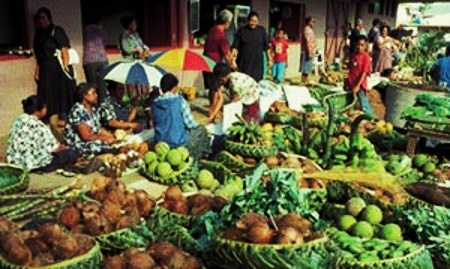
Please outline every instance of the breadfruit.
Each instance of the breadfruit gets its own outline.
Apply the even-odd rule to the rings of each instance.
[[[397,224],[391,223],[389,224],[384,225],[381,231],[381,237],[384,239],[391,241],[398,241],[403,239],[402,236],[401,228]]]
[[[346,209],[349,214],[355,217],[366,207],[366,203],[365,202],[362,198],[356,197],[355,198],[351,198],[346,204]]]
[[[342,230],[346,231],[350,230],[353,225],[356,224],[357,221],[356,220],[352,215],[344,215],[339,218],[338,225],[339,229]]]
[[[383,218],[383,214],[381,210],[378,206],[374,205],[368,205],[368,206],[364,208],[361,214],[361,220],[367,221],[368,222],[373,225],[380,224]]]
[[[358,221],[352,228],[352,233],[354,236],[366,239],[370,239],[373,235],[374,232],[373,229],[372,225],[366,221]]]

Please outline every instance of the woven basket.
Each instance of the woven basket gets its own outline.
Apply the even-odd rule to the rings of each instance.
[[[19,266],[10,263],[2,257],[0,257],[0,268],[5,269],[85,269],[100,268],[101,266],[102,255],[100,249],[100,245],[96,242],[94,246],[86,253],[82,255],[69,260],[67,260],[57,263],[40,267]]]
[[[17,165],[10,164],[4,163],[0,163],[0,195],[15,193],[19,192],[24,191],[28,188],[29,184],[29,178],[28,171]]]
[[[309,268],[310,264],[323,264],[325,269],[326,260],[328,254],[326,248],[328,242],[328,238],[325,234],[323,237],[306,243],[296,244],[255,244],[230,240],[219,237],[215,239],[214,247],[213,251],[217,259],[217,265],[224,268],[231,268],[235,269],[240,268],[253,268],[257,269],[274,268],[279,269],[286,268]]]
[[[151,220],[156,220],[157,222],[162,221],[166,223],[170,223],[182,226],[188,228],[189,228],[197,216],[190,215],[186,215],[173,212],[164,208],[160,206],[156,205],[153,211],[148,220],[148,222],[151,226],[156,223]]]
[[[213,174],[215,179],[219,180],[222,183],[226,182],[228,179],[232,178],[239,177],[238,174],[237,174],[229,169],[223,164],[219,162],[213,161],[202,160],[201,162],[200,160],[200,168],[209,170]]]
[[[198,168],[193,159],[194,158],[190,158],[187,166],[183,169],[179,171],[175,171],[175,172],[171,174],[171,176],[167,178],[163,178],[158,176],[154,174],[150,174],[142,170],[141,171],[141,172],[144,176],[152,181],[167,185],[180,185],[184,184],[187,180],[197,177],[199,172]]]
[[[426,250],[425,246],[421,246],[420,248],[414,251],[409,254],[402,257],[382,260],[378,261],[370,262],[362,262],[343,258],[339,258],[334,268],[339,269],[363,269],[367,268],[384,269],[416,268],[425,269],[430,269],[434,268],[430,253]]]
[[[131,228],[126,228],[115,231],[109,233],[96,236],[96,239],[99,244],[102,251],[118,252],[123,251],[127,249],[132,247],[139,248],[145,247],[148,243],[148,239],[141,235]],[[146,223],[144,222],[139,225],[146,225]]]
[[[216,155],[215,160],[231,170],[233,172],[241,176],[243,176],[252,173],[253,171],[256,167],[256,165],[251,165],[243,162],[239,160],[234,156],[230,153],[226,151],[221,151],[220,153]]]
[[[227,140],[225,140],[225,143],[224,148],[232,154],[238,154],[242,156],[256,158],[260,159],[261,158],[272,155],[276,155],[278,151],[276,147],[272,146],[267,146],[255,145],[239,143],[233,141]]]

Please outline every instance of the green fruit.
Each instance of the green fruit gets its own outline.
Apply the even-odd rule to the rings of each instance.
[[[351,198],[346,204],[346,209],[349,214],[355,217],[366,207],[366,203],[365,202],[362,198],[356,197],[355,198]]]
[[[196,181],[191,180],[189,180],[183,184],[181,188],[183,192],[197,192],[198,190],[198,188],[195,182]]]
[[[159,163],[156,161],[154,161],[148,165],[147,168],[147,172],[151,174],[154,174]]]
[[[180,153],[184,162],[186,162],[188,160],[189,156],[189,150],[185,147],[178,147],[177,149]]]
[[[163,178],[167,178],[168,176],[172,174],[173,171],[169,163],[165,162],[162,162],[158,164],[156,170],[158,175]]]
[[[164,142],[158,142],[155,146],[155,151],[159,158],[163,160],[167,154],[170,150],[170,148],[168,144]]]
[[[419,168],[423,166],[427,163],[428,157],[424,154],[418,154],[414,156],[412,161],[414,166],[414,167]]]
[[[351,227],[357,222],[355,218],[353,216],[349,215],[344,215],[339,218],[338,225],[339,229],[346,231],[350,230]]]
[[[361,220],[367,221],[368,222],[373,225],[380,224],[383,218],[383,214],[381,210],[378,206],[374,205],[368,205],[368,206],[364,208],[361,214]]]
[[[199,172],[199,174],[197,180],[197,185],[202,189],[210,189],[214,186],[215,182],[215,180],[213,175],[209,170],[203,169]]]
[[[157,158],[157,156],[155,152],[150,151],[146,153],[145,152],[144,159],[144,163],[148,165],[149,164],[156,160]]]
[[[171,166],[179,166],[182,162],[183,164],[183,159],[180,151],[176,149],[171,149],[167,154],[166,159],[168,163],[170,163]]]
[[[381,231],[381,237],[384,239],[391,241],[398,241],[403,239],[402,236],[401,227],[396,224],[391,223],[389,224],[384,225]]]
[[[225,182],[225,185],[229,185],[234,187],[237,192],[241,192],[239,191],[243,190],[243,179],[239,177],[233,177],[229,179]]]
[[[372,226],[369,222],[365,221],[358,221],[352,228],[352,233],[353,235],[361,238],[370,239],[373,235],[374,231]]]
[[[228,200],[232,199],[240,190],[238,190],[235,186],[231,185],[222,185],[215,191],[215,195],[220,196],[222,196]]]
[[[434,172],[434,171],[436,168],[435,164],[431,162],[429,162],[425,164],[422,168],[423,172],[426,173],[430,173]]]
[[[214,179],[212,186],[208,189],[212,191],[213,191],[217,189],[220,185],[220,182],[218,180]]]
[[[183,162],[177,167],[177,171],[179,171],[183,170],[187,167],[189,163],[187,162]]]

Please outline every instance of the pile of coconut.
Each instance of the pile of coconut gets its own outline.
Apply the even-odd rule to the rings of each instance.
[[[263,244],[295,244],[307,242],[314,240],[323,236],[320,232],[315,232],[311,230],[311,222],[295,213],[291,213],[278,217],[272,221],[261,215],[254,213],[247,213],[232,227],[225,232],[224,237],[227,239],[252,243]]]
[[[68,260],[87,253],[95,244],[95,240],[87,235],[79,234],[74,234],[64,231],[59,225],[51,223],[44,224],[35,230],[20,231],[16,224],[5,218],[0,218],[0,247],[2,251],[3,257],[13,264],[23,266],[39,267],[53,264]]]
[[[134,226],[138,224],[150,214],[155,204],[155,202],[145,190],[127,190],[124,184],[119,181],[104,177],[99,177],[94,180],[91,188],[87,195],[94,200],[87,202],[75,201],[66,205],[61,212],[59,216],[59,223],[72,232],[79,232],[95,236],[112,232],[117,230]]]
[[[198,259],[169,243],[164,242],[162,243],[150,243],[145,250],[140,250],[133,247],[120,255],[105,257],[103,264],[103,268],[108,269],[140,269],[144,268],[149,269],[198,269],[202,268],[202,264]]]

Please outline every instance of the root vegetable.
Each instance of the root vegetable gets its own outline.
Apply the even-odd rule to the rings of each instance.
[[[304,233],[309,230],[311,225],[309,221],[305,219],[304,219],[297,214],[295,213],[290,213],[280,218],[277,222],[277,224],[280,229],[284,227],[293,227],[299,231],[300,233]]]
[[[247,238],[250,242],[255,243],[263,244],[267,244],[271,242],[274,234],[273,230],[271,229],[266,221],[259,221],[255,223],[248,229],[247,234]]]
[[[302,236],[296,228],[292,227],[283,227],[280,231],[277,237],[277,243],[284,244],[292,244],[301,243],[303,242],[303,238]]]
[[[105,190],[106,186],[111,182],[111,179],[107,177],[99,176],[95,178],[94,179],[90,190],[92,193],[96,193],[96,192]]]
[[[157,243],[149,244],[146,249],[149,254],[156,260],[162,263],[167,264],[169,260],[177,250],[175,246],[171,244],[166,242],[161,242],[163,243]]]
[[[39,235],[39,237],[47,243],[53,246],[55,242],[59,241],[59,240],[63,235],[60,226],[59,226],[55,224],[47,223],[43,225],[38,229]]]
[[[185,263],[186,257],[182,251],[178,249],[175,251],[174,251],[172,255],[169,259],[166,264],[167,264],[169,268],[178,269],[180,269],[183,265]]]
[[[45,241],[40,238],[36,237],[29,237],[31,238],[27,238],[24,242],[27,247],[32,251],[33,255],[36,255],[47,252],[49,249],[49,247]]]
[[[121,213],[121,209],[119,205],[111,203],[112,202],[106,202],[101,208],[100,212],[108,221],[111,225],[115,225],[120,219],[122,214]]]
[[[225,232],[224,237],[228,239],[237,241],[241,239],[243,235],[243,231],[235,227],[230,227],[232,228],[227,229],[226,234]]]
[[[51,253],[47,252],[48,253],[42,253],[35,256],[32,262],[32,266],[35,267],[40,267],[48,265],[53,264],[56,262],[55,259]]]
[[[211,205],[213,210],[218,212],[219,211],[228,203],[227,199],[221,196],[215,196],[212,201],[212,203]]]
[[[118,230],[126,228],[131,227],[133,223],[132,219],[128,216],[122,216],[119,221],[118,221],[116,225],[116,229]]]
[[[73,238],[75,239],[78,244],[79,248],[79,252],[78,255],[81,255],[86,253],[94,247],[95,243],[95,241],[90,237],[86,235],[82,234],[73,234]]]
[[[10,241],[8,242],[4,248],[4,249],[7,254],[7,259],[14,264],[19,265],[24,265],[22,266],[30,265],[32,262],[32,253],[30,249],[22,242],[16,237],[8,237]]]
[[[170,200],[172,201],[168,201],[169,208],[168,209],[173,212],[186,215],[188,212],[188,208],[185,201],[183,200]]]
[[[208,203],[201,205],[191,208],[190,213],[190,215],[198,216],[202,215],[207,212],[211,210],[211,205]]]
[[[187,206],[190,208],[201,206],[206,204],[210,203],[210,198],[204,195],[199,193],[200,194],[196,194],[187,198]]]
[[[85,203],[82,209],[82,214],[81,214],[84,219],[87,220],[96,216],[98,216],[98,215],[100,211],[100,206],[96,203]]]
[[[192,256],[188,256],[185,260],[180,269],[198,269],[202,268],[202,264],[199,261],[199,260]]]
[[[148,194],[148,193],[143,190],[138,190],[134,193],[137,200],[137,205],[141,216],[145,218],[149,215],[153,208],[155,204],[155,202]]]
[[[136,193],[128,192],[128,190],[125,194],[125,196],[124,203],[122,208],[126,211],[130,211],[131,210],[137,206],[137,198],[135,194]]]
[[[112,231],[112,227],[111,225],[105,217],[101,215],[97,215],[93,217],[90,217],[92,218],[86,220],[84,228],[84,232],[90,235],[96,236],[105,233]]]

